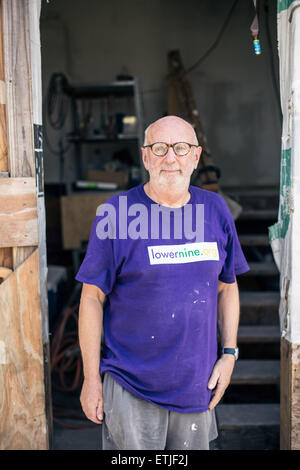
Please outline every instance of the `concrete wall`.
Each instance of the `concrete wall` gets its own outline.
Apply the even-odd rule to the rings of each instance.
[[[203,55],[215,40],[233,3],[233,0],[127,0],[49,0],[42,0],[41,32],[44,94],[52,73],[59,71],[66,73],[71,82],[104,82],[114,80],[117,74],[126,71],[130,74],[139,77],[142,84],[145,125],[162,116],[167,110],[167,52],[172,49],[180,49],[186,69]],[[199,67],[189,75],[199,112],[215,162],[222,171],[221,185],[278,185],[280,170],[280,147],[281,131],[279,114],[271,78],[270,55],[267,42],[264,10],[261,16],[261,32],[262,56],[254,56],[250,28],[254,15],[253,2],[249,0],[239,0],[227,29],[219,45]],[[45,181],[58,181],[58,157],[51,156],[45,146]],[[276,1],[269,1],[271,34],[277,69],[277,42]],[[74,164],[70,151],[67,163],[68,171],[72,173]],[[55,145],[56,135],[49,133]]]

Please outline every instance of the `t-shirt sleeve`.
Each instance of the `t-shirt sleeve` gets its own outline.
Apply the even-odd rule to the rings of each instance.
[[[88,284],[95,285],[101,289],[105,295],[109,294],[113,287],[115,281],[116,275],[113,247],[113,239],[109,238],[101,239],[97,234],[97,225],[101,218],[102,217],[97,216],[92,223],[89,240],[86,253],[83,261],[75,277],[76,280]]]
[[[234,283],[236,275],[242,274],[250,270],[250,268],[246,260],[239,241],[234,220],[230,211],[225,201],[224,202],[224,211],[226,215],[227,219],[227,223],[226,228],[227,233],[226,256],[222,270],[219,276],[219,280],[225,283]]]

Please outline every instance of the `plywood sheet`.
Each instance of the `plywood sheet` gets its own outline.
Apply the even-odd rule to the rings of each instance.
[[[15,270],[0,286],[0,322],[1,326],[0,335],[0,450],[35,450],[47,448],[46,429],[44,383],[43,356],[40,295],[39,286],[39,254],[37,248],[28,259]]]
[[[0,178],[0,247],[25,246],[38,245],[37,214],[37,202],[35,182],[35,178]]]
[[[81,194],[76,194],[69,196],[62,196],[61,201],[62,231],[63,245],[65,249],[80,249],[83,241],[88,241],[92,222],[96,216],[97,207],[105,202],[110,197],[118,193],[114,192],[113,193]]]

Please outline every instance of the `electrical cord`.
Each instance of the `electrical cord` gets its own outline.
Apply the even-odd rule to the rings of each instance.
[[[212,52],[217,46],[219,43],[227,27],[234,10],[239,0],[235,0],[232,5],[228,14],[217,37],[212,45],[194,64],[187,69],[186,69],[185,73],[187,74],[191,72],[199,66]],[[166,85],[165,85],[160,88],[155,88],[142,91],[143,94],[162,92],[166,89]],[[164,75],[164,80],[168,79],[168,75],[166,75],[165,77]]]
[[[58,390],[67,393],[73,392],[78,389],[83,380],[82,363],[80,352],[78,336],[78,316],[79,302],[73,306],[68,308],[65,312],[55,332],[51,345],[51,355],[50,360],[52,377],[56,373],[59,382],[52,380],[53,387]],[[78,408],[70,405],[53,400],[53,421],[61,426],[73,429],[87,429],[95,426],[96,424],[91,422],[86,424],[78,425],[68,423],[65,420],[73,419],[86,422],[86,418],[81,409],[78,413]]]
[[[272,44],[269,21],[270,21],[269,12],[269,1],[265,0],[264,3],[265,19],[265,23],[267,42],[269,49],[270,66],[271,72],[272,83],[279,112],[280,122],[282,126],[282,115],[281,104],[280,93],[277,79],[275,70],[275,66],[274,49],[272,45]]]

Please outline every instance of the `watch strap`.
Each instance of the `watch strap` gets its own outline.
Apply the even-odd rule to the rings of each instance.
[[[234,355],[236,360],[238,359],[238,357],[239,349],[237,348],[221,348],[221,355],[226,354],[230,354]]]

